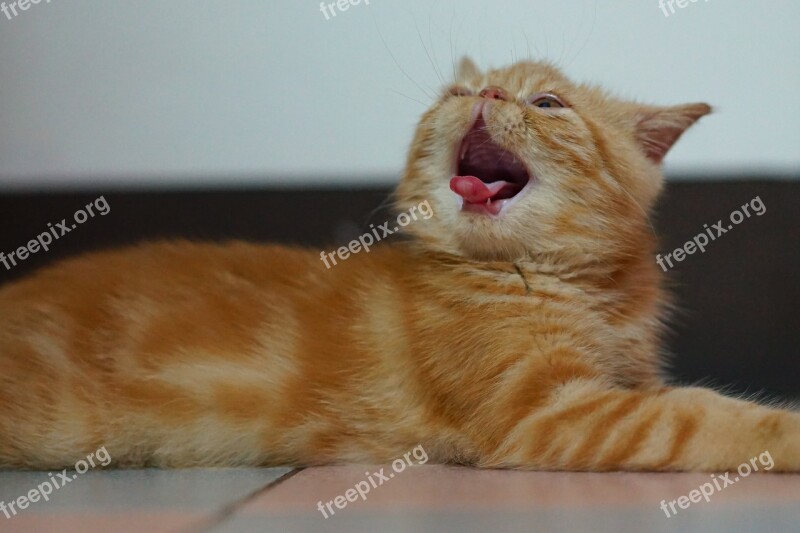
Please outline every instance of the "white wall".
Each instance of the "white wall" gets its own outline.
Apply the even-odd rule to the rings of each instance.
[[[452,58],[468,52],[484,66],[504,64],[528,54],[557,61],[575,79],[596,81],[625,96],[666,104],[703,100],[718,106],[718,113],[688,135],[667,161],[670,173],[776,172],[798,174],[800,167],[800,3],[795,0],[700,0],[666,18],[655,0],[433,0],[372,0],[326,21],[316,0],[146,0],[128,1],[44,0],[10,21],[0,13],[0,189],[86,186],[269,183],[385,181],[399,174],[414,124],[439,84],[434,65],[446,79],[452,75]]]

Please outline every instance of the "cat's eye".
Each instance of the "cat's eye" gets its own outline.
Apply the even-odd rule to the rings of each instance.
[[[565,108],[568,106],[557,96],[550,93],[538,94],[529,98],[526,102],[531,106],[543,109],[560,108]]]
[[[448,94],[452,96],[472,96],[475,94],[471,90],[461,86],[453,86],[448,90]]]

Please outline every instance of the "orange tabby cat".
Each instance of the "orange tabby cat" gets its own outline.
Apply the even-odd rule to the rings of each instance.
[[[666,387],[660,375],[659,338],[666,305],[647,214],[662,186],[661,159],[684,131],[711,109],[705,103],[662,108],[620,101],[593,87],[573,84],[550,65],[527,62],[483,74],[465,59],[456,82],[422,117],[396,197],[400,211],[428,202],[435,215],[409,225],[410,241],[385,243],[326,269],[317,251],[236,243],[222,246],[181,242],[154,244],[71,259],[0,290],[0,467],[61,468],[104,446],[117,466],[284,465],[390,461],[421,443],[432,461],[530,469],[609,470],[728,470],[767,450],[779,471],[800,471],[800,414],[725,397],[707,389]]]

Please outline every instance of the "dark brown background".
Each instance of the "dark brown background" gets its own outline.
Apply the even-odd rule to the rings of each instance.
[[[764,397],[800,398],[800,286],[796,272],[800,264],[800,181],[760,180],[671,182],[659,206],[655,222],[663,243],[662,250],[671,251],[692,237],[758,195],[768,209],[762,217],[753,216],[709,245],[705,254],[694,254],[679,264],[669,275],[680,307],[669,342],[676,381],[728,387],[734,393],[762,393]],[[369,223],[389,220],[385,209],[378,209],[388,195],[388,189],[355,188],[346,190],[305,189],[301,190],[254,189],[247,190],[120,192],[93,191],[82,193],[0,194],[0,251],[7,253],[18,248],[46,229],[47,224],[60,221],[102,194],[112,208],[106,217],[96,217],[53,243],[48,253],[39,252],[9,272],[0,263],[0,283],[6,283],[57,259],[85,251],[128,244],[148,239],[179,237],[208,240],[241,239],[303,244],[325,249],[363,232]]]

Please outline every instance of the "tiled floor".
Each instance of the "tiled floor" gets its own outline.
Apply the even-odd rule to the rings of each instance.
[[[488,471],[427,465],[410,467],[391,476],[392,467],[384,467],[385,481],[375,474],[381,467],[365,466],[315,468],[293,471],[286,469],[212,469],[173,471],[88,471],[52,493],[47,501],[39,500],[9,519],[0,511],[0,532],[143,532],[147,533],[204,531],[217,532],[343,532],[378,531],[382,533],[430,531],[497,532],[535,531],[582,532],[698,531],[705,532],[800,532],[800,475],[752,475],[710,496],[710,503],[703,500],[669,518],[659,506],[662,500],[672,501],[711,480],[708,474],[601,474]],[[0,472],[0,501],[9,503],[49,479],[45,472]],[[358,486],[365,495],[365,500],[353,491],[336,506],[335,498]],[[317,509],[320,501],[328,519]]]

